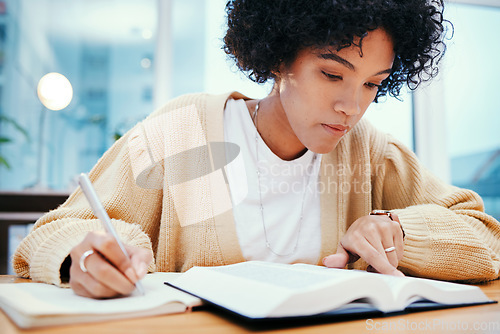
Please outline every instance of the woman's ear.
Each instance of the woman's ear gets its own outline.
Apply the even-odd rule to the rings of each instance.
[[[280,60],[278,65],[277,68],[272,71],[273,74],[277,77],[279,77],[284,71],[286,67],[283,61],[284,60]]]
[[[275,79],[275,81],[280,79],[280,71],[278,70],[275,70],[271,71],[271,73],[272,74],[274,79]]]
[[[283,64],[280,64],[280,66],[278,69],[271,71],[271,72],[273,76],[274,81],[274,85],[272,86],[279,87],[280,82],[282,78],[282,72]]]

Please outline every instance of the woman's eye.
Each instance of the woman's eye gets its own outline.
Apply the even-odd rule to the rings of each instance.
[[[365,84],[368,88],[373,89],[378,89],[382,86],[374,83],[371,83],[369,82]]]
[[[337,75],[327,73],[327,72],[322,71],[323,75],[327,77],[328,79],[333,80],[342,80],[342,77]]]

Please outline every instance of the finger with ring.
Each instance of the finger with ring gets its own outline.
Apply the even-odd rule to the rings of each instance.
[[[85,265],[85,261],[90,255],[94,254],[94,252],[93,250],[89,250],[85,252],[84,252],[82,256],[80,258],[79,264],[82,271],[82,272],[87,273],[88,271]]]
[[[384,250],[387,254],[388,253],[392,252],[396,250],[396,247],[392,246],[392,247],[385,248]]]

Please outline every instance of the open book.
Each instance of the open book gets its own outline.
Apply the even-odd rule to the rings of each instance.
[[[323,314],[327,315],[378,312],[387,313],[404,311],[412,308],[417,309],[420,302],[424,308],[447,307],[454,305],[467,305],[493,302],[484,295],[479,287],[426,279],[406,277],[396,277],[355,270],[334,269],[311,265],[299,264],[289,265],[254,261],[219,267],[193,267],[177,279],[166,284],[177,288],[248,319],[255,319],[293,317],[302,317]]]
[[[174,273],[156,273],[147,275],[142,281],[145,289],[145,295],[139,295],[135,293],[127,297],[98,300],[75,295],[72,289],[66,289],[42,283],[18,283],[0,284],[0,307],[20,328],[26,328],[59,325],[123,319],[173,313],[180,313],[188,311],[194,306],[202,305],[200,299],[166,286],[163,282],[168,281],[182,274]]]

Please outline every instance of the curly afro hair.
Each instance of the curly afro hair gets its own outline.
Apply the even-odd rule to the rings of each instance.
[[[397,97],[404,83],[411,89],[416,89],[421,82],[429,80],[438,73],[437,65],[447,49],[443,41],[446,34],[445,23],[449,22],[443,19],[443,0],[243,0],[231,0],[226,5],[228,29],[224,39],[224,51],[234,59],[239,69],[246,73],[249,78],[259,84],[275,78],[281,64],[291,64],[300,50],[309,47],[323,48],[332,46],[337,50],[354,45],[361,47],[363,38],[367,33],[381,27],[393,38],[395,58],[391,74],[382,84],[377,93],[375,100],[387,94]]]

